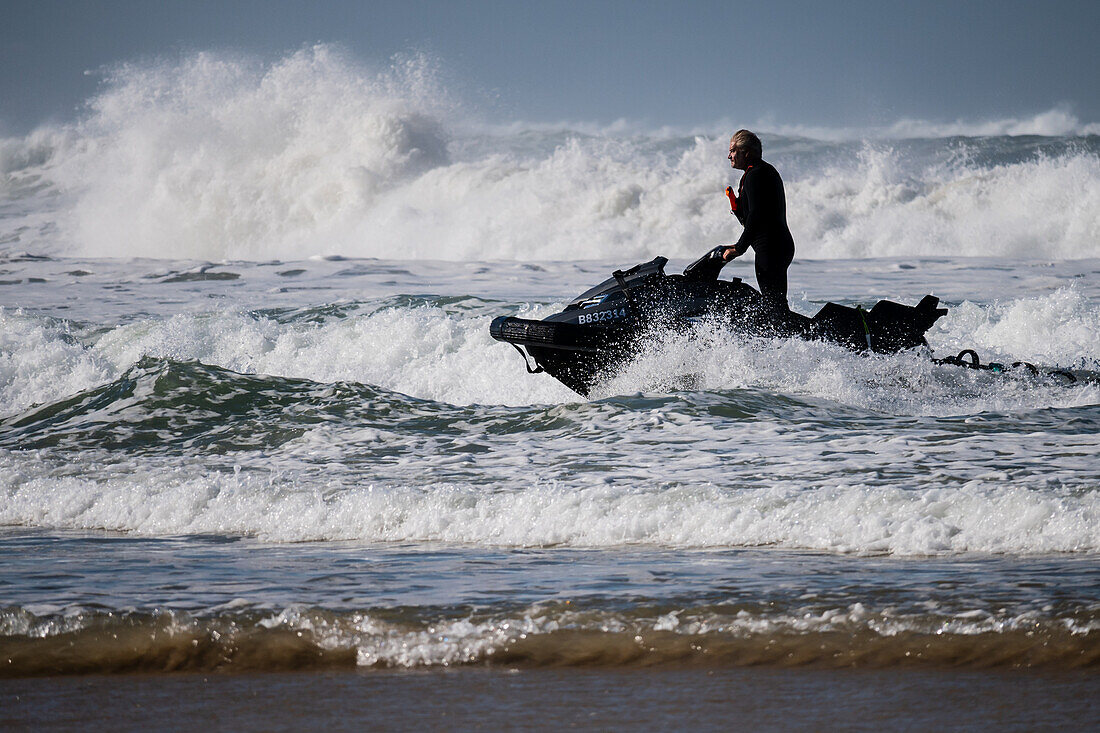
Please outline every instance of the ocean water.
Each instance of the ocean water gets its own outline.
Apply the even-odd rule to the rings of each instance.
[[[762,131],[766,156],[784,174],[797,256],[790,272],[792,309],[811,315],[824,303],[914,302],[932,292],[951,310],[927,335],[937,357],[974,347],[985,361],[1024,361],[1083,373],[1082,380],[974,371],[935,363],[921,352],[866,357],[820,342],[742,338],[709,326],[656,343],[584,400],[546,375],[528,375],[515,351],[487,335],[495,315],[545,316],[615,269],[664,254],[672,271],[740,232],[724,203],[726,130],[644,130],[626,126],[492,124],[463,108],[416,58],[375,73],[329,47],[314,47],[271,64],[210,54],[116,69],[78,120],[0,142],[0,676],[343,668],[736,666],[1094,670],[1100,663],[1100,410],[1100,375],[1100,137],[1079,125],[1020,121],[986,133],[921,125],[919,133]],[[739,260],[726,270],[753,283],[750,264]]]

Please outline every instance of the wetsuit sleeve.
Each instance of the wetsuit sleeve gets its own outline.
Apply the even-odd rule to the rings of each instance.
[[[761,214],[762,176],[753,175],[754,171],[748,171],[744,178],[744,184],[738,200],[738,218],[743,225],[744,229],[738,241],[733,246],[739,255],[744,254],[749,248],[752,242],[760,236],[763,224]]]

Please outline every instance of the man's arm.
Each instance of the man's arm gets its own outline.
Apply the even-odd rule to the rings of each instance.
[[[738,241],[725,251],[724,259],[728,261],[745,254],[751,243],[757,235],[756,231],[759,227],[759,187],[758,176],[752,175],[752,171],[747,171],[744,178],[741,194],[738,198],[738,218],[745,227]]]

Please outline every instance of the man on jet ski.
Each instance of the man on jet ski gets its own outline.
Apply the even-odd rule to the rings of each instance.
[[[712,257],[720,257],[727,262],[745,253],[751,245],[755,252],[755,269],[760,292],[773,308],[789,311],[787,300],[787,270],[794,257],[794,243],[786,221],[784,187],[780,175],[772,165],[762,160],[762,146],[758,136],[742,128],[731,137],[728,158],[732,167],[745,171],[741,178],[736,195],[729,192],[732,211],[744,227],[741,237],[733,246],[721,246],[712,251]]]

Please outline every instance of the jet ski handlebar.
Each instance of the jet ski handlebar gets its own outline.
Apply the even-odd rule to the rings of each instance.
[[[724,257],[725,251],[731,248],[727,245],[718,245],[687,267],[683,273],[686,279],[694,281],[704,281],[717,280],[721,270],[727,262]]]

